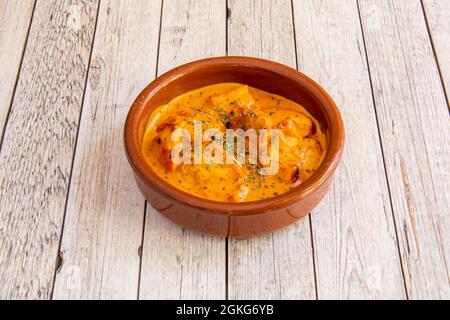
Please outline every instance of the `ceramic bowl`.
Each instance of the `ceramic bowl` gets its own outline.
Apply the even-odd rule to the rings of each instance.
[[[192,62],[170,70],[153,81],[141,92],[132,105],[125,123],[124,138],[126,154],[135,176],[138,187],[151,206],[172,221],[184,227],[213,235],[233,237],[246,237],[274,231],[295,222],[309,213],[319,202],[328,190],[334,174],[342,155],[344,143],[344,130],[342,118],[336,105],[328,94],[315,82],[305,75],[285,65],[262,59],[246,57],[217,57]],[[310,178],[294,189],[269,199],[242,203],[213,201],[197,197],[180,190],[161,179],[145,161],[141,151],[141,146],[144,130],[151,113],[155,108],[188,91],[220,82],[239,82],[268,92],[277,94],[292,100],[304,106],[320,123],[328,139],[328,148],[326,156],[320,167]]]

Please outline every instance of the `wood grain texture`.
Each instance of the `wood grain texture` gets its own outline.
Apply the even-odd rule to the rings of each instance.
[[[31,21],[34,4],[34,0],[13,1],[1,0],[0,3],[0,90],[0,143],[2,140],[3,130],[9,109],[16,81],[19,70],[29,28]]]
[[[0,298],[49,299],[60,299],[131,299],[138,298],[275,299],[317,299],[390,298],[450,298],[450,204],[449,132],[448,103],[444,94],[450,89],[450,1],[444,0],[315,0],[293,0],[293,16],[290,0],[190,0],[165,0],[162,12],[161,1],[92,0],[36,1],[32,0],[0,1],[0,142],[5,128],[0,154]],[[329,193],[309,218],[280,231],[255,238],[226,241],[185,230],[167,220],[147,204],[136,187],[122,149],[123,121],[135,96],[155,76],[183,63],[200,58],[226,54],[226,47],[230,55],[250,55],[274,60],[295,67],[296,48],[299,69],[317,80],[335,99],[344,117],[347,137],[344,156]]]
[[[309,218],[306,217],[294,225],[274,233],[248,239],[230,239],[228,247],[229,256],[228,261],[228,290],[230,299],[315,299],[315,287],[312,246]],[[228,54],[254,56],[277,61],[296,68],[296,59],[291,2],[287,0],[265,1],[260,0],[248,1],[230,1],[228,3],[229,8],[228,29]]]
[[[87,70],[88,61],[93,37],[97,6],[96,1],[39,1],[36,6],[27,46],[5,134],[0,157],[0,298],[49,298],[52,288],[71,165]]]
[[[440,69],[442,78],[448,97],[450,88],[450,1],[446,0],[422,0],[423,6],[425,12],[432,41]]]
[[[156,67],[156,58],[160,18],[160,2],[111,0],[101,2],[81,121],[68,202],[61,249],[61,253],[64,257],[62,266],[57,275],[54,298],[99,299],[133,299],[137,298],[140,259],[139,252],[142,236],[144,208],[144,199],[137,188],[130,168],[123,151],[123,125],[131,103],[142,89],[154,78]]]
[[[447,107],[420,2],[416,1],[365,1],[360,1],[361,15],[368,53],[369,62],[389,184],[399,238],[401,255],[407,288],[409,297],[415,299],[450,298],[449,271],[450,239],[449,191],[450,187],[450,150],[449,146],[450,126]]]
[[[389,199],[372,97],[363,41],[356,2],[348,0],[314,1],[294,1],[294,11],[299,69],[319,82],[331,95],[339,107],[343,117],[346,131],[346,143],[342,162],[335,175],[333,184],[324,199],[311,215],[319,299],[391,299],[404,298],[405,294],[393,220]]]
[[[144,239],[140,287],[140,299],[225,299],[225,240],[185,230],[167,220],[154,210],[151,206],[147,204],[147,213]],[[163,6],[158,70],[159,74],[185,62],[197,59],[225,54],[225,34],[226,12],[225,1],[221,0],[207,1],[209,0],[195,1],[165,0]]]

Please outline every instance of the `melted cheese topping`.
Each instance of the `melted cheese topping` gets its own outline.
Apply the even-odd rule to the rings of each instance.
[[[175,98],[167,104],[155,109],[149,119],[142,142],[142,151],[146,161],[159,176],[175,187],[196,196],[212,200],[229,202],[256,201],[276,196],[292,189],[307,179],[315,172],[322,162],[327,150],[326,138],[318,122],[300,105],[283,97],[237,83],[219,83],[185,93]],[[179,128],[185,128],[193,138],[194,120],[201,121],[203,132],[208,129],[217,129],[224,133],[226,129],[279,129],[279,171],[273,175],[262,175],[260,169],[262,164],[239,163],[236,159],[233,164],[197,164],[175,164],[171,157],[172,148],[180,141],[172,141],[172,133]],[[202,144],[202,150],[212,141],[205,141]],[[190,158],[194,160],[194,147]],[[248,142],[245,146],[248,154]]]

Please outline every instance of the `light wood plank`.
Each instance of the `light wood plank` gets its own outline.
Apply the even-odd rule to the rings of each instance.
[[[12,1],[2,0],[0,3],[0,90],[0,143],[2,140],[3,130],[9,109],[15,85],[28,32],[31,21],[34,4],[34,0]]]
[[[160,18],[161,2],[109,0],[101,2],[93,51],[86,91],[71,185],[66,214],[61,250],[64,257],[62,268],[57,274],[54,298],[99,299],[137,299],[140,260],[139,248],[141,244],[144,212],[144,199],[137,188],[130,168],[123,151],[123,125],[130,105],[139,92],[153,79],[155,74]]]
[[[247,239],[229,239],[228,275],[229,299],[315,299],[315,287],[312,246],[309,218],[307,217],[292,226],[271,234]],[[233,1],[229,0],[228,36],[228,54],[233,55],[242,55],[255,56],[280,62],[290,66],[296,69],[296,63],[291,0],[264,1],[260,0],[247,1]]]
[[[422,2],[426,15],[429,29],[434,46],[434,48],[437,58],[446,92],[448,98],[450,87],[450,1],[446,0],[423,0]]]
[[[449,145],[450,125],[447,106],[435,60],[426,27],[420,1],[360,1],[362,22],[367,46],[370,67],[387,172],[400,244],[400,249],[409,297],[415,299],[450,298],[449,272],[450,236],[449,192],[450,188],[450,149]]]
[[[346,132],[346,143],[342,162],[336,173],[333,183],[328,194],[311,215],[315,255],[319,299],[396,299],[405,297],[404,287],[394,227],[375,116],[357,5],[355,1],[347,0],[315,1],[294,1],[294,13],[297,38],[299,69],[317,80],[333,97],[340,109],[344,120]]]
[[[225,242],[223,238],[218,238],[200,234],[185,230],[167,220],[158,213],[148,203],[144,239],[140,291],[140,299],[225,299]],[[225,22],[226,13],[224,0],[183,1],[179,0],[165,0],[163,6],[163,15],[159,54],[158,75],[180,64],[196,59],[225,54]]]
[[[97,1],[39,1],[36,6],[24,59],[0,155],[0,298],[49,298],[51,294],[73,153],[96,17]]]

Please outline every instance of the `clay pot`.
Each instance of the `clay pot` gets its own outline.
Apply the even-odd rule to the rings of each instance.
[[[245,237],[273,231],[293,223],[308,214],[319,202],[328,190],[337,166],[340,161],[344,144],[344,130],[342,118],[333,100],[317,83],[296,70],[281,64],[261,59],[246,57],[219,57],[194,61],[171,70],[156,79],[143,90],[132,105],[126,121],[124,133],[126,154],[134,173],[138,187],[150,204],[169,219],[182,226],[198,231],[218,236]],[[328,148],[326,156],[320,167],[309,179],[290,191],[271,198],[259,201],[238,203],[213,201],[197,197],[180,190],[170,185],[157,175],[145,161],[141,151],[143,133],[151,112],[157,107],[188,91],[220,82],[238,82],[288,98],[304,106],[320,123],[328,139]]]

